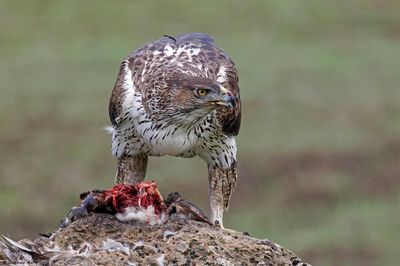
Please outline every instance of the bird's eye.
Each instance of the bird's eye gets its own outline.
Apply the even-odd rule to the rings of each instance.
[[[206,89],[200,88],[196,90],[197,95],[200,96],[206,96],[208,92],[208,90]]]

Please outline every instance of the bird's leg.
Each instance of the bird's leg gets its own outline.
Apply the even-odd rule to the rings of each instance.
[[[139,154],[130,156],[123,154],[118,160],[118,166],[115,181],[116,184],[122,183],[127,184],[134,184],[140,182],[144,180],[147,168],[148,156],[144,154]]]
[[[230,167],[225,169],[221,167],[213,165],[208,164],[209,182],[209,198],[211,214],[211,222],[223,228],[223,211],[228,208],[229,204],[230,197],[232,193],[236,183],[237,178],[236,165],[235,161]]]

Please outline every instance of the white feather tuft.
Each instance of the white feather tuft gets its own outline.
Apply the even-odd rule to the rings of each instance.
[[[114,134],[115,130],[116,129],[112,126],[106,126],[102,129],[104,130],[109,134]]]
[[[223,83],[227,80],[226,73],[226,67],[224,66],[220,66],[220,67],[217,74],[217,82],[222,83]]]
[[[146,208],[147,209],[135,207],[127,207],[124,212],[125,213],[117,213],[115,216],[118,220],[123,221],[136,220],[149,223],[150,225],[161,224],[164,222],[165,218],[165,214],[163,212],[161,215],[157,215],[155,212],[154,206],[151,205]]]
[[[174,49],[169,45],[167,45],[166,47],[165,45],[164,52],[166,56],[170,56],[173,55],[174,51]]]

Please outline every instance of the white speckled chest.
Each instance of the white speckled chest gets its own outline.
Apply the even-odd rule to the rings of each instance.
[[[178,125],[166,123],[162,121],[155,122],[150,120],[143,107],[140,94],[136,93],[127,98],[131,100],[131,104],[127,111],[121,119],[120,125],[114,129],[112,146],[114,155],[119,157],[123,154],[134,155],[142,152],[150,156],[160,156],[167,155],[190,158],[197,155],[204,159],[205,161],[222,166],[229,166],[236,158],[236,146],[235,139],[225,135],[219,130],[218,125],[212,122],[214,114],[213,113],[189,128],[184,125]]]
[[[201,153],[200,148],[204,142],[207,142],[208,137],[215,133],[209,130],[205,131],[205,129],[211,129],[211,127],[207,125],[206,121],[189,126],[185,124],[177,124],[166,121],[154,121],[146,114],[141,101],[141,96],[139,93],[135,93],[133,100],[133,107],[128,115],[132,118],[130,122],[134,125],[136,136],[142,140],[138,142],[134,150],[145,150],[148,155],[157,156],[167,155],[190,158]]]

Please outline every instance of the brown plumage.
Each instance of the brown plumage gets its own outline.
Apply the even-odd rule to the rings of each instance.
[[[167,210],[168,216],[171,218],[173,214],[178,214],[179,218],[183,218],[186,220],[193,220],[207,223],[211,225],[214,225],[208,220],[210,219],[206,216],[202,210],[192,203],[182,198],[180,194],[178,192],[174,192],[169,194],[165,202],[168,207]]]
[[[222,225],[223,209],[228,207],[230,197],[236,182],[236,145],[234,137],[238,134],[240,126],[241,108],[237,71],[231,59],[216,45],[209,35],[198,33],[190,33],[173,38],[168,36],[146,45],[130,54],[121,64],[119,73],[111,96],[109,109],[112,126],[112,153],[118,160],[118,168],[116,179],[117,183],[132,183],[144,180],[146,171],[148,156],[157,156],[168,155],[187,158],[199,156],[207,162],[209,171],[209,193],[212,222],[218,221]]]

